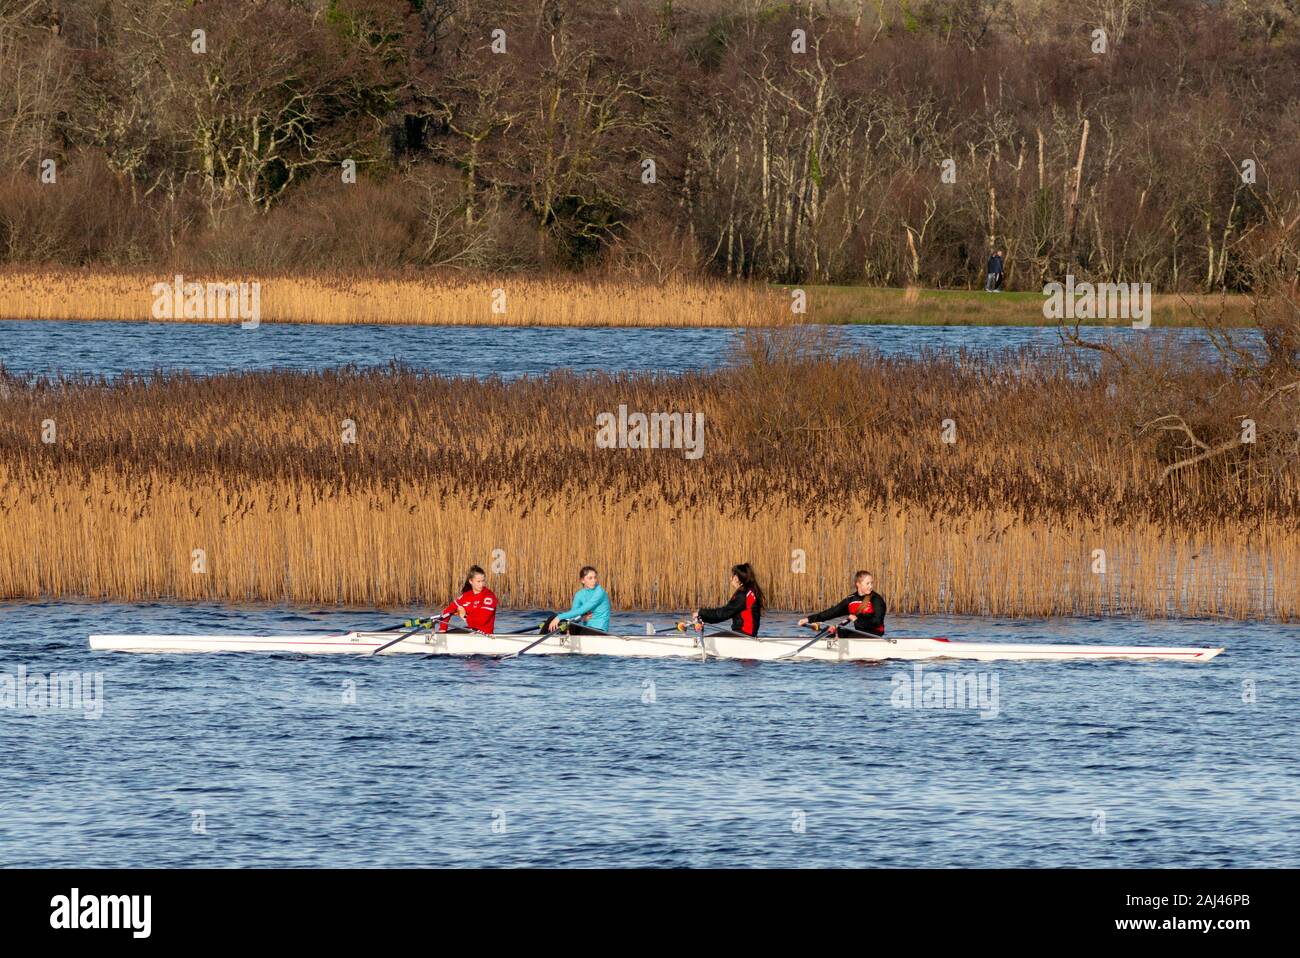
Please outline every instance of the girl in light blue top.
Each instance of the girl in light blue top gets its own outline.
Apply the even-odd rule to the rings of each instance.
[[[546,624],[546,630],[552,632],[558,629],[562,621],[578,621],[594,629],[608,631],[611,612],[610,600],[606,592],[599,583],[597,570],[591,566],[584,566],[580,572],[581,589],[576,590],[570,610],[553,615]]]

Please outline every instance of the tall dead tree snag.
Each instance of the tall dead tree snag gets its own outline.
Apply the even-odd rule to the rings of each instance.
[[[909,284],[917,284],[920,272],[920,263],[919,256],[914,237],[914,232],[911,227],[905,226],[907,244],[910,257],[910,269]]]
[[[988,227],[987,246],[991,252],[997,247],[997,213],[996,194],[995,187],[990,183],[988,190]]]
[[[1089,131],[1089,121],[1085,118],[1081,137],[1077,161],[1073,171],[1069,206],[1067,213],[1067,235],[1064,258],[1061,264],[1061,272],[1065,273],[1070,269],[1074,258],[1074,249],[1080,202],[1082,171],[1085,158]]]

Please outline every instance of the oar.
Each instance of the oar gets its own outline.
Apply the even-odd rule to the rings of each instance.
[[[511,632],[495,633],[493,634],[508,635],[535,634],[538,627],[532,625],[519,629],[509,631]],[[543,629],[544,627],[546,623],[543,623]],[[550,622],[549,618],[546,622]],[[550,634],[549,632],[545,634]]]
[[[809,641],[792,652],[778,657],[778,660],[793,658],[814,644],[823,637],[831,632],[838,627],[846,624],[848,620],[846,618],[845,622],[840,623],[839,626],[828,626],[815,634]]]
[[[857,635],[846,637],[852,639],[872,639],[887,642],[893,644],[897,644],[897,638],[884,635],[878,635],[868,632],[859,632]],[[850,623],[847,619],[836,627],[841,628]]]
[[[518,651],[499,656],[497,656],[498,660],[505,660],[523,655],[532,649],[541,644],[558,632],[567,631],[567,621],[555,632],[545,632],[536,640]]]
[[[677,631],[684,633],[689,629],[695,632],[695,638],[699,646],[701,661],[706,661],[708,657],[708,652],[702,639],[716,634],[704,632],[704,624],[702,621],[698,623],[698,629],[695,622],[686,622],[678,621],[675,627]]]
[[[419,619],[414,620],[415,627],[401,635],[397,638],[390,641],[372,651],[371,655],[376,655],[397,644],[417,633],[433,626],[445,616],[440,616],[436,619],[423,620]]]

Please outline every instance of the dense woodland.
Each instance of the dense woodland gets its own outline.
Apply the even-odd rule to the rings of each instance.
[[[1066,272],[1095,280],[1148,281],[1163,290],[1250,289],[1261,253],[1295,246],[1300,207],[1300,2],[1293,0],[843,0],[826,3],[672,0],[0,0],[0,261],[12,264],[177,267],[254,271],[423,269],[591,271],[656,279],[684,272],[779,281],[974,286],[992,247],[1006,247],[1011,288],[1034,288]]]

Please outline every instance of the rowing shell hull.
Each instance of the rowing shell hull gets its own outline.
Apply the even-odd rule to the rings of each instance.
[[[799,651],[809,640],[797,638],[752,639],[741,637],[705,636],[705,649],[712,657],[757,660],[784,659],[797,652],[797,659],[828,661],[860,661],[956,659],[982,661],[1016,660],[1025,661],[1047,661],[1105,659],[1160,660],[1204,662],[1223,652],[1223,648],[1064,645],[1038,645],[1002,643],[953,642],[945,638],[849,638],[825,639]]]
[[[758,637],[670,634],[654,636],[618,635],[556,635],[528,650],[528,655],[590,655],[651,658],[715,658],[760,661],[791,659],[838,662],[857,661],[956,659],[982,661],[1016,660],[1041,661],[1104,659],[1205,662],[1223,652],[1222,648],[1062,645],[956,642],[941,638],[824,638],[805,648],[808,637]],[[392,631],[276,636],[91,635],[89,639],[91,650],[146,653],[253,652],[320,654],[370,654],[397,637]],[[536,635],[485,635],[474,633],[416,634],[386,649],[382,654],[436,654],[452,656],[501,656],[522,651],[537,639]]]

